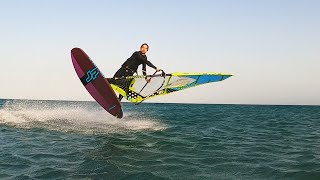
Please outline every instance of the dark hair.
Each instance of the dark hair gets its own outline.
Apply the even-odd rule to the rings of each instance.
[[[143,43],[140,47],[141,49],[145,44],[147,46],[147,50],[149,50],[149,45],[147,43]]]

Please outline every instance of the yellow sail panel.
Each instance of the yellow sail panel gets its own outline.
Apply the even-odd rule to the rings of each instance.
[[[165,95],[174,92],[182,90],[188,88],[197,86],[203,84],[215,82],[222,81],[234,75],[231,74],[210,72],[208,73],[196,73],[174,72],[176,73],[162,75],[156,74],[158,75],[138,76],[132,76],[120,78],[116,78],[111,85],[114,90],[124,96],[128,100],[134,103],[139,103],[149,98],[161,95]],[[148,83],[145,79],[145,77],[151,78],[151,81]]]

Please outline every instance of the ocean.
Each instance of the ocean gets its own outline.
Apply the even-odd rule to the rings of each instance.
[[[320,106],[231,105],[142,103],[138,105],[123,102],[124,116],[123,120],[114,118],[106,112],[95,102],[49,101],[23,100],[9,100],[1,99],[0,104],[0,179],[173,179],[305,179],[320,180]]]

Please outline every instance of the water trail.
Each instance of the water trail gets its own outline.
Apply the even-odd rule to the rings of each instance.
[[[166,129],[166,125],[155,119],[147,118],[133,111],[124,114],[124,119],[119,119],[115,118],[100,108],[95,103],[81,102],[74,102],[70,103],[66,102],[57,102],[53,103],[49,101],[26,101],[16,102],[14,101],[5,103],[0,110],[0,124],[4,124],[20,128],[45,128],[51,130],[89,134],[110,133],[138,132],[141,131],[158,131]]]

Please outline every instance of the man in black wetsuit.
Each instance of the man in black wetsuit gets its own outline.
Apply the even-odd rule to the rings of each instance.
[[[140,46],[140,51],[137,51],[133,53],[131,57],[126,60],[122,65],[120,69],[115,73],[114,77],[122,77],[131,76],[135,73],[137,73],[138,66],[141,65],[142,65],[142,69],[143,75],[146,75],[146,65],[153,68],[158,72],[159,71],[161,71],[161,69],[156,67],[149,61],[147,59],[146,53],[148,52],[149,48],[148,44],[146,43],[145,43]],[[123,97],[120,93],[119,95],[119,98],[120,102]],[[148,82],[150,82],[150,78],[145,77],[147,78],[144,79]]]

